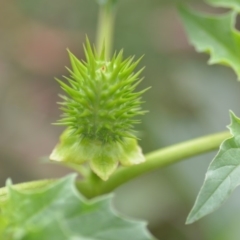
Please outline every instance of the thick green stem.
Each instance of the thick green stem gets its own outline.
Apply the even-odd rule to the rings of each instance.
[[[106,57],[106,59],[109,59],[112,50],[113,34],[115,18],[115,2],[114,4],[112,0],[109,0],[109,1],[101,5],[100,6],[99,17],[97,35],[96,43],[98,52],[101,52],[103,46],[105,45]]]
[[[91,189],[91,182],[80,182],[78,186],[79,188],[87,197],[91,198],[95,196],[111,192],[119,186],[129,181],[134,178],[146,173],[166,166],[180,161],[194,156],[214,150],[218,149],[220,144],[226,139],[231,137],[231,134],[228,132],[224,132],[215,134],[195,139],[178,144],[155,151],[150,153],[146,155],[146,162],[141,164],[129,167],[122,167],[111,176],[109,180],[105,182],[101,181],[95,187],[99,191],[92,191],[93,185]]]
[[[149,172],[169,165],[194,156],[214,150],[218,149],[221,143],[226,139],[231,137],[231,135],[228,131],[216,134],[210,135],[184,142],[171,146],[152,152],[146,155],[146,162],[141,164],[129,167],[122,167],[112,175],[108,181],[104,182],[94,175],[83,181],[78,182],[77,185],[78,189],[87,197],[90,198],[104,194],[112,191],[121,185],[141,175]],[[25,190],[38,189],[46,186],[56,180],[45,180],[30,182],[14,185],[14,189]],[[7,188],[0,188],[0,200],[5,199],[7,192]]]

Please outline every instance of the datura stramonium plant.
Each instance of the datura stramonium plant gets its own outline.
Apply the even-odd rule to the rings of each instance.
[[[147,112],[141,110],[141,95],[148,89],[138,92],[133,92],[142,79],[138,79],[143,69],[133,72],[140,60],[134,61],[134,57],[130,57],[124,60],[122,51],[114,55],[111,60],[106,59],[104,47],[99,55],[87,40],[84,49],[86,61],[80,61],[69,51],[72,70],[68,69],[70,73],[70,77],[64,77],[69,84],[57,79],[67,96],[59,96],[64,100],[60,103],[63,113],[62,117],[57,124],[67,126],[67,128],[60,137],[60,141],[50,156],[50,160],[80,164],[88,162],[90,167],[101,179],[106,180],[113,173],[120,163],[124,166],[128,166],[141,163],[145,161],[141,149],[138,145],[133,126],[140,122],[134,118]]]

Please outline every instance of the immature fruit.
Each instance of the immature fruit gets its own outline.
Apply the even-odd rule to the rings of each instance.
[[[141,108],[141,95],[148,89],[138,92],[134,92],[135,88],[142,81],[138,77],[143,69],[133,73],[140,59],[135,62],[133,57],[123,60],[123,52],[114,55],[112,59],[108,61],[105,56],[105,52],[104,48],[99,55],[92,49],[88,39],[84,48],[86,61],[80,61],[69,51],[70,61],[71,59],[72,70],[68,69],[70,73],[70,77],[63,77],[68,81],[68,85],[57,79],[61,86],[68,96],[60,96],[64,101],[60,103],[63,113],[62,117],[57,124],[64,125],[68,127],[61,137],[60,142],[53,151],[50,157],[50,160],[80,163],[89,161],[91,169],[103,180],[107,180],[117,167],[119,161],[122,165],[128,165],[137,164],[143,162],[144,158],[138,145],[133,127],[136,124],[140,122],[133,117],[146,113]]]

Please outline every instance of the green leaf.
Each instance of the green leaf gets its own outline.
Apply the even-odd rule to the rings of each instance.
[[[180,13],[184,23],[186,30],[191,42],[195,47],[198,52],[206,52],[210,54],[209,64],[217,64],[217,63],[231,67],[236,73],[240,80],[240,34],[234,27],[236,19],[236,13],[231,12],[226,14],[218,15],[203,15],[186,9],[182,7],[180,9]]]
[[[121,216],[112,208],[111,203],[112,198],[109,196],[95,199],[90,201],[83,198],[76,189],[74,184],[76,175],[74,174],[57,181],[43,190],[27,192],[21,192],[14,189],[14,187],[8,187],[9,193],[9,198],[1,210],[0,223],[7,222],[7,227],[0,237],[1,239],[22,240],[37,240],[41,239],[48,240],[123,240],[129,239],[140,240],[149,240],[153,238],[146,229],[145,223],[137,221],[129,220]]]
[[[187,219],[187,224],[193,223],[201,218],[217,209],[229,196],[235,189],[240,183],[240,119],[238,118],[231,112],[231,123],[229,126],[229,128],[233,137],[224,141],[221,145],[219,151],[208,168],[205,180],[194,205]]]
[[[238,0],[206,0],[206,2],[212,5],[217,7],[221,7],[230,8],[235,10],[239,12],[240,12],[240,1]]]

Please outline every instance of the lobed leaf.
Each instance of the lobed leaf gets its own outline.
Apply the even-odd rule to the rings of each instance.
[[[180,13],[185,26],[186,30],[191,42],[194,46],[198,52],[206,52],[210,54],[209,64],[220,64],[228,66],[232,68],[236,73],[240,80],[240,33],[234,27],[236,19],[236,13],[232,12],[226,14],[218,15],[204,15],[188,10],[182,7],[180,9]]]
[[[111,205],[111,197],[107,196],[89,201],[83,198],[76,189],[74,183],[76,175],[74,174],[57,181],[43,190],[28,192],[21,192],[14,189],[14,187],[8,187],[9,193],[9,198],[1,210],[0,221],[0,239],[23,240],[37,240],[41,239],[48,240],[112,240],[124,240],[128,239],[141,240],[149,240],[153,238],[146,229],[145,223],[138,221],[129,220],[117,214]],[[1,230],[2,222],[6,226],[5,230]]]
[[[240,12],[240,1],[238,0],[206,0],[206,2],[212,5],[217,7],[221,7],[230,8],[235,10],[239,12]]]
[[[208,168],[205,180],[194,205],[187,219],[187,224],[193,223],[201,218],[217,209],[229,196],[235,189],[240,183],[240,119],[238,118],[231,112],[231,124],[229,128],[233,137],[224,141],[221,145],[219,151]]]

